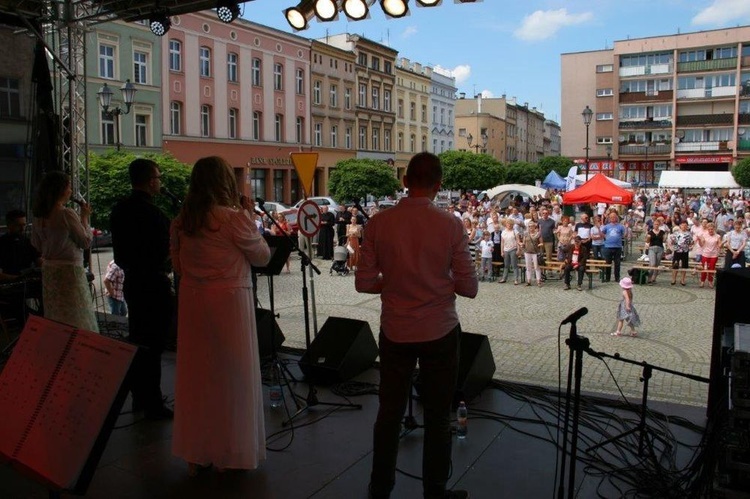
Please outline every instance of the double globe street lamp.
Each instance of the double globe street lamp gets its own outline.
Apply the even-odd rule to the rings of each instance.
[[[119,120],[121,115],[128,114],[134,101],[137,90],[128,78],[120,89],[122,93],[125,110],[123,111],[119,106],[111,109],[110,108],[112,101],[113,92],[106,83],[97,93],[102,111],[105,116],[109,118],[114,118],[114,138],[117,151],[120,151],[119,130]]]
[[[467,141],[469,147],[474,147],[476,150],[476,154],[479,154],[480,148],[483,152],[485,150],[488,143],[488,136],[485,132],[481,134],[481,143],[482,144],[478,143],[473,146],[471,146],[474,138],[470,132],[466,137]]]

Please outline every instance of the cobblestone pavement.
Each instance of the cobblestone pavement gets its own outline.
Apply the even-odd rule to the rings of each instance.
[[[594,350],[665,368],[708,378],[715,293],[713,289],[699,288],[697,276],[689,276],[686,287],[670,285],[671,275],[661,274],[654,286],[635,286],[634,301],[642,320],[638,338],[609,336],[615,329],[615,316],[621,290],[616,282],[602,283],[595,278],[593,289],[589,290],[585,280],[583,291],[564,291],[562,281],[550,280],[543,287],[482,282],[475,300],[458,298],[459,314],[463,331],[488,335],[497,368],[495,378],[543,386],[557,386],[559,378],[565,384],[569,353],[564,341],[569,333],[569,325],[558,331],[558,325],[573,311],[583,306],[588,307],[589,313],[578,321],[578,334],[588,338]],[[314,329],[312,314],[314,300],[318,331],[329,316],[358,319],[368,322],[376,338],[379,327],[380,296],[360,294],[355,291],[353,273],[347,276],[329,275],[331,261],[316,260],[322,274],[309,281],[311,336]],[[292,256],[292,273],[283,272],[273,280],[277,321],[286,337],[285,346],[305,348],[305,335],[301,273],[298,257]],[[606,363],[587,355],[583,359],[582,388],[590,392],[617,394],[619,386],[632,403],[639,404],[643,386],[640,380],[641,366],[610,359]],[[655,370],[649,385],[649,400],[661,400],[696,405],[706,405],[707,385],[682,377]],[[267,278],[259,277],[258,296],[263,308],[269,307]],[[623,270],[631,265],[625,262]]]

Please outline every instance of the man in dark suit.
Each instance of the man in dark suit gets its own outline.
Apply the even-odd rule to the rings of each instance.
[[[582,240],[580,236],[575,236],[573,245],[569,245],[564,251],[564,281],[565,285],[564,290],[570,290],[571,272],[575,270],[577,273],[577,290],[582,291],[583,278],[585,274],[586,267],[589,251],[587,247],[582,244]]]
[[[133,192],[127,197],[116,204],[111,215],[111,224],[115,263],[125,271],[124,295],[129,311],[129,340],[140,347],[131,369],[131,386],[134,412],[143,410],[147,419],[157,420],[173,418],[173,411],[164,405],[161,390],[161,355],[173,319],[174,301],[169,273],[169,233],[170,221],[153,202],[153,197],[161,190],[161,174],[156,162],[146,159],[136,159],[129,165],[129,174]]]

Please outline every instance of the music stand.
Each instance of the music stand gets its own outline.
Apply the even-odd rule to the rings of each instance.
[[[280,274],[293,249],[290,239],[284,236],[276,236],[265,233],[263,236],[269,247],[271,254],[269,262],[264,266],[253,266],[252,268],[254,275],[264,275],[267,277],[269,293],[269,306],[271,314],[274,319],[278,317],[275,311],[275,307],[273,277]],[[279,367],[279,372],[284,373],[290,378],[296,382],[297,380],[285,364],[281,363],[278,358],[278,354],[276,346],[276,330],[272,327],[270,340],[271,360],[272,370]],[[257,287],[254,282],[253,289],[257,304]]]

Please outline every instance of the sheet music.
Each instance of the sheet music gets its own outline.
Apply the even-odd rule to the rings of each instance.
[[[18,434],[7,432],[10,441],[22,439],[10,457],[62,488],[69,488],[74,485],[108,414],[137,348],[92,332],[78,330],[53,322],[35,318],[22,334],[23,344],[19,341],[10,360],[32,366],[32,377],[28,378],[29,369],[17,371],[6,368],[0,378],[0,387],[4,386],[7,371],[10,383],[15,383],[14,391],[22,392],[13,399],[24,408],[21,412],[12,406],[0,410],[13,421],[12,427]],[[0,442],[5,442],[5,428],[0,435]],[[33,332],[28,340],[24,338],[29,331]],[[18,352],[20,359],[15,359]]]

